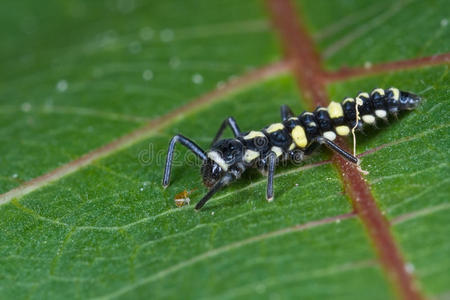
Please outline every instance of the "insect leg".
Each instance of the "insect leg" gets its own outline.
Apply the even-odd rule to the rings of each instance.
[[[189,139],[179,134],[173,137],[170,141],[166,159],[165,169],[162,183],[163,187],[167,187],[169,184],[174,150],[176,143],[179,142],[193,152],[198,157],[203,160],[207,159],[205,151],[192,141]]]
[[[214,185],[202,199],[196,204],[195,209],[198,210],[202,208],[210,198],[224,186],[228,184],[232,179],[233,178],[231,174],[230,175],[229,173],[225,175],[216,183]]]
[[[351,162],[356,164],[359,162],[358,158],[349,153],[330,140],[323,137],[319,137],[315,140],[321,144],[323,144],[333,151],[334,151],[340,155],[344,158]]]
[[[216,135],[211,144],[212,145],[217,142],[223,133],[223,132],[227,126],[228,125],[231,129],[232,130],[235,137],[239,136],[241,133],[240,129],[235,120],[233,117],[227,117],[222,123]]]
[[[315,141],[313,142],[304,150],[304,154],[307,155],[309,155],[317,149],[321,144],[318,142]]]
[[[273,201],[274,192],[273,191],[273,187],[274,175],[277,157],[276,153],[272,152],[270,152],[267,158],[268,168],[268,178],[266,194],[266,198],[269,202]]]
[[[281,116],[282,121],[284,121],[295,115],[293,113],[289,106],[285,105],[282,105],[280,108]]]

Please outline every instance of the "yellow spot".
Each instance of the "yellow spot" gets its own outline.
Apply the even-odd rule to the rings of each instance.
[[[347,98],[345,98],[343,102],[343,104],[347,103],[348,102],[354,102],[354,99],[349,97]]]
[[[289,148],[289,150],[294,150],[296,146],[296,144],[294,143],[292,143]]]
[[[373,94],[377,93],[381,96],[384,96],[385,94],[384,90],[380,88],[378,88],[374,89],[371,93],[371,95],[375,95]]]
[[[284,129],[284,125],[281,123],[274,123],[276,124],[271,124],[266,130],[266,132],[271,133]]]
[[[393,99],[395,100],[399,100],[399,97],[400,93],[398,89],[396,88],[392,88],[392,87],[388,90],[392,91],[393,95]]]
[[[304,148],[307,146],[308,142],[305,132],[303,128],[303,127],[296,125],[298,126],[295,126],[291,133],[291,135],[295,143],[298,147]]]
[[[258,131],[250,131],[245,137],[244,135],[244,139],[247,140],[252,139],[258,137],[265,137],[265,136],[262,132]]]
[[[341,136],[347,136],[350,132],[350,130],[348,126],[344,126],[345,125],[341,126],[337,126],[335,129],[337,134]]]
[[[296,117],[291,117],[287,120],[294,120],[295,121],[299,119]]]
[[[328,109],[328,110],[330,117],[330,118],[334,119],[339,118],[343,116],[343,111],[342,106],[338,103],[333,101],[329,104]]]
[[[244,156],[244,161],[248,163],[249,163],[260,156],[260,154],[259,152],[248,149],[245,153]]]
[[[271,151],[275,153],[277,156],[278,157],[282,155],[282,153],[283,153],[281,148],[276,146],[273,146],[271,149]]]

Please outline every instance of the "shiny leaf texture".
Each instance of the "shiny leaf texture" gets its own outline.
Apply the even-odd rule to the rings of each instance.
[[[243,130],[259,129],[280,120],[279,106],[288,103],[297,114],[311,108],[311,100],[293,71],[296,66],[285,57],[280,35],[272,21],[270,7],[261,1],[125,1],[6,1],[0,15],[2,36],[0,82],[0,194],[0,277],[0,299],[114,299],[182,298],[191,299],[297,298],[308,299],[398,299],[398,288],[382,264],[369,230],[354,209],[343,179],[328,150],[320,149],[299,165],[279,166],[275,180],[275,202],[265,202],[266,178],[256,172],[247,172],[242,179],[219,192],[200,212],[193,211],[193,206],[207,190],[202,184],[199,161],[181,146],[177,150],[171,185],[163,190],[161,180],[168,140],[179,132],[207,148],[223,119],[233,115]],[[449,296],[449,166],[450,82],[447,62],[436,63],[339,77],[326,81],[327,97],[337,101],[361,91],[393,86],[417,93],[424,99],[418,109],[357,135],[357,152],[362,156],[362,168],[370,173],[364,176],[379,209],[389,223],[393,239],[422,296],[443,299]],[[304,23],[321,56],[324,73],[358,66],[363,69],[382,63],[425,57],[450,52],[447,1],[377,1],[317,1],[293,0],[298,21]],[[104,149],[101,156],[81,166],[77,159],[125,136],[134,138]],[[191,191],[191,205],[176,208],[173,197],[184,190]],[[41,182],[40,188],[8,198],[6,192]],[[68,171],[54,180],[44,178],[59,166]]]

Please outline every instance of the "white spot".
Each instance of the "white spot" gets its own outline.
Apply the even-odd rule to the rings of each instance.
[[[407,273],[411,273],[410,274],[414,272],[415,268],[413,264],[411,263],[406,263],[405,265],[405,269]]]
[[[32,107],[30,103],[26,102],[22,104],[21,107],[21,108],[23,112],[28,112],[30,111]]]
[[[128,49],[131,54],[136,54],[140,52],[141,52],[142,48],[141,43],[138,41],[133,41],[128,45]]]
[[[142,29],[141,27],[139,34],[141,39],[145,41],[147,41],[153,39],[154,35],[154,30],[152,28],[148,27],[143,27]]]
[[[145,81],[149,81],[152,80],[154,75],[152,71],[148,69],[146,71],[145,69],[142,75],[142,77]]]
[[[340,219],[336,219],[335,223],[338,224],[342,221]]]
[[[174,36],[174,34],[173,30],[169,29],[165,29],[160,32],[160,37],[161,41],[165,42],[169,42],[173,40]]]
[[[337,134],[341,136],[347,136],[350,132],[350,128],[347,126],[343,125],[341,126],[337,126],[335,129]]]
[[[323,136],[327,139],[333,141],[336,139],[336,134],[332,131],[328,131],[324,132]]]
[[[18,178],[18,174],[16,173],[15,172],[12,176],[12,178]]]
[[[68,87],[68,82],[64,79],[63,79],[59,81],[58,82],[56,86],[57,91],[61,92],[61,93],[66,91]]]
[[[213,211],[212,210],[211,215],[214,215],[216,213]]]
[[[362,119],[365,123],[370,124],[374,124],[375,122],[375,117],[372,115],[365,115],[361,117],[363,118]]]
[[[378,118],[386,118],[387,114],[388,113],[384,110],[376,110],[375,113]]]
[[[200,74],[199,73],[195,73],[192,77],[192,80],[194,84],[199,84],[203,83],[203,76]]]
[[[441,27],[446,27],[448,24],[448,19],[445,18],[441,20],[440,23]]]
[[[141,192],[145,190],[144,189],[142,186],[140,189]]]
[[[130,13],[135,9],[135,1],[133,0],[117,0],[117,7],[118,11],[125,14]]]
[[[177,57],[172,57],[169,62],[169,66],[174,69],[176,69],[180,64],[181,63],[179,58]]]
[[[366,61],[364,64],[364,68],[366,69],[370,69],[372,67],[372,63],[370,61]]]
[[[296,183],[295,186],[298,187],[299,185],[300,184]]]

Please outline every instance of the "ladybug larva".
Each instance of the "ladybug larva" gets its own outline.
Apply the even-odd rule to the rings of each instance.
[[[162,184],[166,188],[169,184],[174,150],[176,143],[180,143],[191,151],[202,160],[201,171],[204,183],[209,189],[208,193],[196,204],[195,209],[200,209],[218,190],[241,177],[242,173],[248,168],[257,168],[268,176],[266,199],[271,202],[274,196],[273,187],[274,170],[279,162],[295,158],[296,161],[314,151],[318,145],[324,145],[352,163],[359,163],[358,158],[343,149],[333,142],[337,136],[346,136],[350,134],[352,129],[361,130],[365,124],[375,125],[377,119],[386,119],[390,116],[395,116],[402,111],[413,110],[420,102],[420,96],[394,88],[385,89],[377,88],[370,93],[361,92],[354,98],[345,98],[342,103],[332,102],[326,107],[318,107],[312,112],[304,112],[296,117],[287,105],[281,106],[281,122],[274,123],[258,131],[242,132],[234,119],[229,117],[223,121],[208,151],[204,150],[191,140],[179,134],[172,138],[169,145]],[[227,126],[231,128],[235,138],[229,139],[219,139]]]

